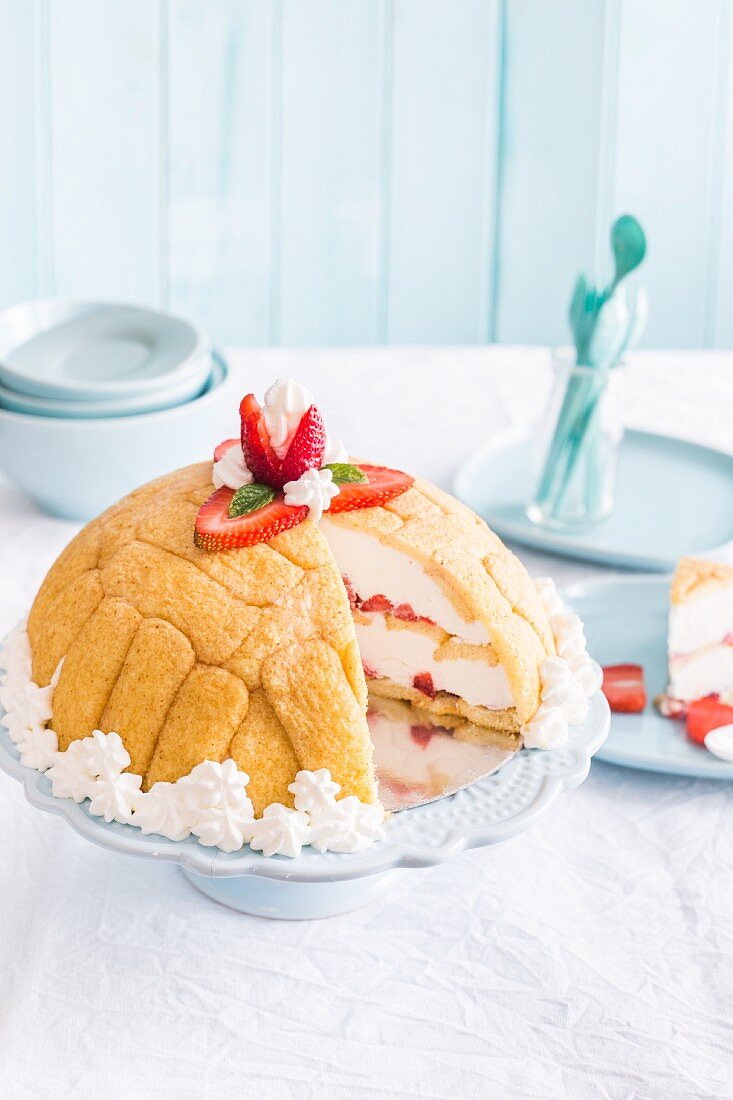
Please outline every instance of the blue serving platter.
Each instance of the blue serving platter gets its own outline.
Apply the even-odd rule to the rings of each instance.
[[[733,560],[733,455],[667,436],[627,430],[620,451],[614,513],[596,526],[576,532],[558,532],[534,524],[523,511],[534,487],[533,445],[528,436],[509,432],[481,447],[460,467],[454,482],[455,494],[483,517],[501,537],[538,549],[570,557],[624,567],[665,572],[673,570],[680,557],[691,555]]]
[[[610,735],[596,755],[599,760],[647,771],[714,779],[733,779],[733,764],[720,760],[703,747],[695,745],[687,739],[683,721],[661,717],[653,707],[653,698],[665,690],[667,677],[666,635],[669,603],[670,577],[645,576],[639,577],[613,576],[576,583],[563,589],[563,598],[584,620],[589,651],[601,665],[633,663],[643,666],[649,702],[643,713],[634,715],[612,714]]]

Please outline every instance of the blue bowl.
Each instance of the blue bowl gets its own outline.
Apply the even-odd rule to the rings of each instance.
[[[157,412],[99,419],[67,419],[28,415],[0,409],[0,470],[50,514],[72,520],[87,521],[139,485],[182,466],[211,457],[213,448],[221,439],[232,435],[236,424],[239,397],[232,386],[226,361],[214,352],[212,374],[205,392],[189,402]]]

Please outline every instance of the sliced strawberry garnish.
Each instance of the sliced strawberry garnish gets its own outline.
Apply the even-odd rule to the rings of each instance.
[[[383,595],[377,594],[362,602],[360,606],[361,611],[372,613],[386,613],[392,611],[393,605],[390,600]]]
[[[303,415],[293,437],[288,450],[282,462],[283,483],[298,480],[307,469],[321,469],[325,452],[326,434],[323,420],[315,405],[311,405]]]
[[[339,494],[331,500],[330,509],[331,514],[383,505],[408,490],[414,484],[414,479],[407,474],[387,467],[359,464],[359,468],[367,478],[366,482],[341,484]]]
[[[432,699],[436,696],[436,691],[431,674],[427,672],[417,673],[413,678],[413,687]]]
[[[240,444],[240,440],[236,439],[228,439],[221,442],[214,450],[214,462],[218,462],[231,447]]]
[[[262,410],[253,395],[249,394],[244,397],[240,405],[242,447],[245,463],[253,475],[256,482],[276,488],[282,488],[286,480],[283,476],[281,463],[270,443]]]
[[[646,704],[646,692],[644,684],[644,676],[642,666],[634,664],[625,664],[604,667],[602,689],[612,711],[619,713],[637,713],[643,711]]]
[[[232,489],[222,486],[204,504],[199,511],[195,522],[194,543],[197,548],[210,551],[225,550],[248,546],[268,541],[277,535],[303,522],[308,516],[308,506],[292,507],[285,504],[282,495],[278,494],[272,502],[255,511],[243,516],[231,518],[228,512],[234,493]]]
[[[692,702],[687,709],[686,729],[688,738],[697,744],[704,744],[704,740],[707,733],[716,728],[733,723],[733,707],[720,702],[719,695],[713,694]]]

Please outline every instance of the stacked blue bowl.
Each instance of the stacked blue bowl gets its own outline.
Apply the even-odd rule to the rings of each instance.
[[[228,366],[200,329],[182,318],[133,305],[51,299],[24,303],[0,313],[0,469],[46,511],[68,519],[88,520],[138,485],[185,464],[208,457],[207,444],[230,429],[231,397],[227,395]]]

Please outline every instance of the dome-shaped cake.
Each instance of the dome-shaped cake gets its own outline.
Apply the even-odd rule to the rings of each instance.
[[[299,769],[327,767],[344,792],[369,803],[377,799],[366,714],[367,693],[346,591],[325,539],[315,524],[304,523],[266,543],[215,553],[195,549],[191,538],[196,514],[211,492],[211,463],[200,464],[163,477],[132,493],[82,530],[60,556],[45,579],[27,619],[35,682],[46,685],[63,657],[63,664],[53,698],[52,724],[61,750],[97,729],[119,733],[131,757],[130,771],[143,776],[143,788],[188,774],[199,761],[231,758],[252,777],[247,791],[258,811],[273,802],[293,803],[287,789]]]
[[[85,527],[52,566],[32,606],[27,625],[33,680],[62,753],[95,731],[118,734],[130,759],[127,773],[142,777],[142,791],[186,777],[203,761],[232,761],[250,777],[247,793],[258,816],[275,802],[292,807],[295,774],[326,769],[342,793],[368,805],[378,801],[367,715],[368,692],[421,707],[426,721],[459,728],[461,738],[549,747],[562,743],[597,682],[587,656],[579,620],[563,611],[552,584],[536,586],[518,560],[475,514],[444,492],[398,471],[348,461],[342,447],[328,437],[308,392],[290,382],[275,385],[263,410],[250,394],[242,403],[242,438],[219,445],[212,462],[190,466],[139,488]],[[21,731],[34,723],[26,711],[13,720]]]

